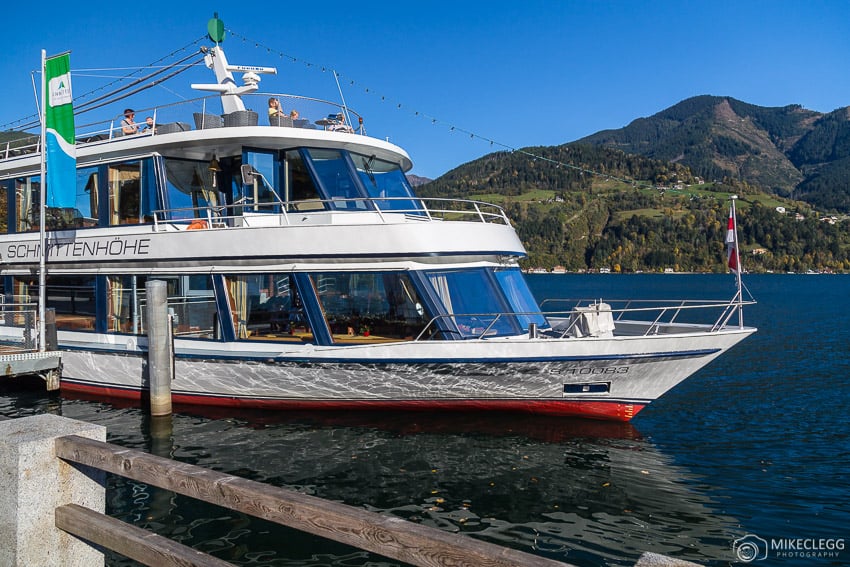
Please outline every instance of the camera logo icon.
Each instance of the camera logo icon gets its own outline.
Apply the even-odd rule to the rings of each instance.
[[[745,562],[759,561],[767,558],[768,550],[768,545],[767,541],[753,534],[748,534],[738,539],[734,540],[732,547],[736,556],[740,561]]]

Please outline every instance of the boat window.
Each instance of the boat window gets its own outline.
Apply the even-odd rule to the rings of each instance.
[[[478,337],[482,335],[494,335],[517,334],[514,317],[505,313],[506,309],[495,286],[484,269],[425,272],[432,286],[462,337]]]
[[[157,277],[156,279],[165,279],[168,283],[168,311],[173,317],[175,336],[186,338],[198,338],[211,339],[220,336],[215,296],[212,279],[210,275],[199,274],[190,276],[170,276],[166,278]]]
[[[356,344],[412,340],[419,335],[431,318],[419,296],[408,275],[402,272],[311,273],[310,277],[334,342],[340,344]]]
[[[110,165],[108,169],[108,181],[110,225],[143,223],[148,221],[143,216],[142,168],[140,160],[126,163]],[[150,204],[145,203],[145,208],[149,208]]]
[[[369,196],[375,199],[388,199],[374,202],[382,210],[392,210],[416,213],[422,211],[418,201],[413,199],[413,192],[403,172],[398,164],[376,158],[374,155],[370,156],[352,153],[352,158],[359,176]]]
[[[321,210],[325,208],[321,200],[321,196],[308,171],[300,152],[296,150],[291,150],[284,153],[283,174],[283,191],[282,198],[289,203],[290,209],[298,211],[315,210]]]
[[[31,176],[29,177],[22,177],[14,179],[15,189],[15,201],[17,225],[15,229],[19,232],[38,231],[39,215],[38,208],[40,200],[40,191],[41,187],[40,176]]]
[[[144,333],[143,326],[144,317],[143,310],[146,276],[108,276],[107,281],[107,321],[106,330],[110,333],[126,333],[139,335]]]
[[[305,315],[303,305],[294,278],[291,274],[253,274],[249,275],[230,275],[225,277],[237,339],[286,341],[308,343],[314,342],[312,331]]]
[[[279,200],[275,195],[273,187],[277,180],[275,173],[275,155],[271,153],[254,151],[245,151],[242,163],[251,165],[260,175],[255,175],[252,184],[243,184],[242,195],[245,203],[253,206],[244,210],[274,212],[279,210],[278,204]]]
[[[181,160],[169,158],[165,160],[167,196],[168,201],[167,207],[170,211],[170,218],[174,220],[206,217],[206,210],[210,207],[217,207],[220,203],[219,191],[214,185],[213,174],[208,161],[201,161]]]
[[[106,324],[108,333],[120,333],[142,335],[147,333],[146,322],[146,292],[145,285],[149,278],[165,281],[167,285],[167,306],[173,322],[175,337],[186,338],[215,339],[220,336],[212,278],[208,275],[184,276],[173,275],[139,276],[108,276],[107,281],[107,311]]]
[[[549,326],[545,317],[540,313],[540,309],[520,270],[516,269],[496,270],[495,275],[498,282],[513,311],[518,314],[517,319],[523,330],[528,330],[529,323],[534,323],[540,328],[545,328]]]
[[[9,225],[8,224],[9,219],[8,198],[7,181],[0,181],[0,234],[8,232]]]
[[[97,226],[98,222],[98,211],[99,169],[96,165],[95,167],[87,167],[78,169],[76,175],[76,197],[75,208],[77,215],[75,218],[77,228],[92,227]]]
[[[362,199],[345,157],[341,151],[311,148],[307,150],[322,187],[329,198],[334,201],[334,209],[352,209],[363,210],[367,209],[366,202]]]
[[[95,276],[48,276],[45,289],[46,299],[46,307],[55,309],[56,329],[79,331],[94,331],[96,318],[95,283]],[[19,297],[29,296],[31,302],[37,305],[38,299],[38,276],[15,278],[15,295]]]

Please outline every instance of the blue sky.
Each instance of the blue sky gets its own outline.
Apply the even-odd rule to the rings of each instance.
[[[227,27],[250,41],[228,36],[223,45],[232,64],[277,66],[279,75],[263,77],[262,91],[300,94],[337,101],[339,97],[332,75],[305,61],[339,71],[347,104],[365,116],[368,133],[404,146],[414,160],[412,173],[434,178],[463,163],[502,148],[563,144],[604,129],[623,127],[636,118],[654,114],[686,98],[702,94],[726,95],[761,106],[796,104],[824,113],[850,104],[850,1],[636,1],[410,2],[242,2],[217,6],[198,1],[119,4],[94,0],[63,13],[43,9],[38,2],[10,2],[4,9],[0,70],[5,80],[0,116],[0,127],[36,111],[30,72],[38,67],[42,47],[49,54],[71,50],[72,69],[135,67],[149,64],[205,34],[207,21],[216,9]],[[145,107],[195,96],[185,82],[211,82],[211,73],[200,68],[188,79],[153,89],[127,102],[127,106]],[[72,80],[75,97],[92,88],[96,79],[81,76]],[[103,75],[119,75],[128,71],[102,71]]]

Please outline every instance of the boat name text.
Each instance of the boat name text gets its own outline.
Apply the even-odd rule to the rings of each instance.
[[[48,241],[47,246],[48,258],[52,259],[69,258],[94,258],[149,255],[150,251],[150,238],[118,238],[111,240],[60,241],[62,240]],[[6,249],[5,257],[0,259],[5,260],[21,260],[38,259],[41,253],[40,244],[36,243],[25,243],[9,244]]]
[[[624,374],[629,372],[629,366],[614,366],[610,367],[594,367],[572,368],[560,368],[551,370],[550,373],[555,374],[580,375],[599,375]]]

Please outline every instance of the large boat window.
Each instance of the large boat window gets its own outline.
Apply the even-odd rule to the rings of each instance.
[[[167,305],[169,314],[173,316],[174,337],[212,339],[220,336],[216,305],[211,276],[207,275],[187,276],[168,275],[146,276],[108,276],[107,281],[107,316],[106,320],[107,332],[140,335],[146,334],[146,282],[150,279],[166,281],[167,287]]]
[[[362,199],[345,157],[341,151],[335,150],[310,148],[306,151],[310,154],[311,161],[321,184],[328,197],[333,200],[335,209],[356,209],[363,210],[367,208],[366,202]]]
[[[9,228],[8,223],[9,218],[7,181],[0,181],[0,233],[7,233]]]
[[[369,196],[375,199],[390,198],[386,200],[374,201],[381,210],[393,210],[409,212],[418,212],[421,208],[418,201],[412,199],[413,192],[404,174],[399,165],[391,162],[360,154],[352,153],[352,158],[359,176]]]
[[[11,180],[7,181],[0,181],[0,235],[9,232],[9,192],[6,184],[11,182]]]
[[[243,159],[243,163],[250,165],[261,175],[255,175],[252,184],[244,184],[242,194],[245,203],[254,205],[251,207],[245,210],[275,212],[279,210],[278,204],[279,200],[275,194],[273,188],[277,178],[275,174],[275,157],[272,153],[252,151],[245,151]]]
[[[498,282],[513,311],[518,314],[517,319],[523,330],[528,330],[529,323],[534,323],[540,328],[545,328],[549,326],[545,317],[540,313],[540,309],[520,270],[517,268],[505,270],[496,270],[495,275]]]
[[[497,290],[484,269],[465,270],[427,272],[426,274],[434,290],[441,300],[447,314],[452,315],[451,319],[463,338],[518,333],[513,316],[504,313],[506,309]]]
[[[217,207],[220,203],[220,197],[218,189],[214,185],[214,173],[211,169],[208,161],[194,161],[169,158],[165,160],[167,196],[171,219],[188,219],[200,217],[206,217],[206,207]]]
[[[131,224],[146,222],[142,215],[143,208],[142,197],[142,172],[141,161],[111,165],[108,168],[109,210],[110,218],[110,225]]]
[[[368,272],[344,273],[312,273],[310,277],[334,341],[339,344],[358,344],[374,342],[390,342],[412,340],[417,337],[431,318],[419,297],[408,275],[402,272]]]
[[[291,274],[226,275],[226,280],[237,339],[268,340],[310,343],[314,342],[312,331],[304,312],[303,305],[294,278]]]
[[[15,204],[17,224],[16,228],[17,232],[38,231],[39,215],[38,208],[40,200],[40,193],[41,187],[40,176],[31,176],[29,177],[22,177],[14,179],[15,191]]]
[[[106,329],[108,333],[124,333],[140,335],[145,333],[144,324],[144,301],[146,276],[108,276],[107,281],[107,314]]]
[[[291,150],[284,153],[283,174],[283,191],[282,198],[289,203],[290,208],[297,211],[320,210],[325,208],[321,200],[321,196],[310,175],[299,150]]]
[[[41,184],[39,175],[17,178],[15,179],[17,231],[22,232],[35,231],[39,230],[39,211]],[[80,213],[75,208],[45,207],[46,230],[59,230],[71,228],[75,228],[80,225]]]
[[[98,212],[99,168],[96,166],[92,167],[79,168],[76,173],[76,194],[75,209],[77,214],[76,219],[76,227],[80,228],[97,226],[98,222]]]
[[[96,325],[95,276],[47,276],[46,289],[46,307],[55,309],[56,329],[79,331],[95,331]],[[38,299],[38,276],[15,278],[15,295],[19,297],[29,296],[31,302],[37,305]]]

